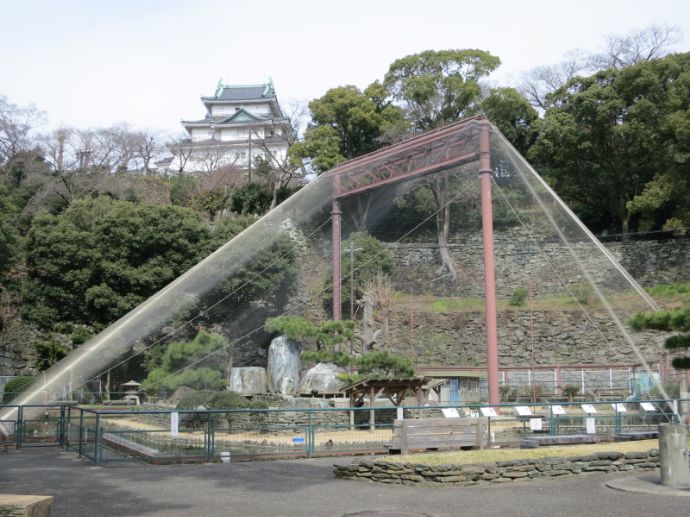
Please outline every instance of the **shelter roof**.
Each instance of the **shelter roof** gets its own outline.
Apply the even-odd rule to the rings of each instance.
[[[384,389],[387,391],[398,391],[402,390],[420,388],[431,379],[425,377],[415,377],[411,378],[376,379],[364,379],[346,386],[340,390],[345,393],[358,392],[372,388],[376,390]]]

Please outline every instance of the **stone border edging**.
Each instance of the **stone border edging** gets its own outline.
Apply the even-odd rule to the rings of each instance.
[[[381,483],[411,485],[420,484],[467,485],[502,483],[539,478],[551,478],[564,475],[576,475],[594,472],[628,472],[634,470],[651,470],[659,467],[658,448],[643,452],[600,452],[588,455],[571,457],[557,457],[491,462],[477,464],[433,465],[414,464],[359,460],[347,465],[334,465],[334,473],[336,478],[368,480]]]

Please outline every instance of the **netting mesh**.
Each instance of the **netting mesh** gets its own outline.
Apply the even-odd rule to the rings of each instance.
[[[350,346],[354,353],[383,349],[412,358],[415,365],[479,367],[486,365],[485,291],[478,144],[479,120],[471,120],[389,148],[323,174],[200,263],[50,369],[18,402],[24,404],[71,398],[76,389],[100,390],[107,371],[123,380],[138,376],[149,393],[167,397],[175,386],[192,385],[221,390],[226,386],[231,366],[265,366],[271,335],[263,329],[267,318],[282,315],[301,315],[314,322],[331,318],[334,301],[332,274],[332,200],[338,196],[342,208],[341,305],[343,317],[356,320],[357,337]],[[499,349],[501,364],[603,364],[623,361],[633,364],[654,357],[662,347],[660,339],[648,334],[632,334],[624,321],[636,310],[655,307],[653,301],[584,226],[493,126],[490,139]]]

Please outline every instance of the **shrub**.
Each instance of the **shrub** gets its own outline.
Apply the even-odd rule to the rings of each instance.
[[[591,285],[587,282],[579,282],[571,285],[570,289],[572,295],[579,304],[584,305],[591,305],[594,300],[594,291]]]
[[[513,291],[509,304],[513,306],[519,307],[524,305],[527,298],[528,292],[527,288],[518,288]]]
[[[574,396],[578,394],[580,390],[580,386],[573,384],[567,384],[562,387],[563,396],[567,397],[570,402],[574,397]]]
[[[386,378],[409,377],[414,376],[414,370],[411,362],[409,358],[393,355],[385,351],[375,351],[361,355],[356,361],[358,372],[362,377],[377,378]]]
[[[33,382],[36,378],[29,376],[19,376],[14,378],[7,382],[5,386],[2,401],[4,403],[8,403],[29,387]]]
[[[201,407],[218,410],[227,409],[265,409],[269,407],[264,401],[252,401],[236,392],[230,391],[212,391],[202,390],[189,393],[181,398],[177,405],[177,409],[195,409]],[[199,426],[203,426],[210,419],[207,413],[185,413],[180,420],[186,425],[192,425],[195,429]],[[232,424],[233,413],[216,413],[212,414],[211,419],[215,425],[222,423],[227,424],[228,432]],[[261,413],[253,413],[250,418],[256,423],[262,423],[265,419],[265,415]]]
[[[657,384],[650,389],[648,393],[648,398],[653,399],[665,399],[664,391],[668,397],[676,399],[680,397],[680,384],[676,383],[665,383],[663,384]]]
[[[202,390],[189,393],[181,398],[177,405],[177,409],[195,409],[201,406],[207,409],[245,409],[250,408],[265,409],[269,406],[263,401],[251,401],[246,397],[234,391],[215,391]]]
[[[499,392],[501,400],[505,401],[509,399],[508,398],[511,392],[511,389],[509,385],[505,384],[501,384],[500,386],[499,384]]]
[[[349,354],[344,352],[313,351],[309,350],[301,351],[301,358],[304,362],[315,363],[323,362],[327,363],[331,363],[344,368],[349,367],[353,362],[355,358]]]

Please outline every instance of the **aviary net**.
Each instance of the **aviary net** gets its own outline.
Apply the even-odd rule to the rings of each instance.
[[[167,399],[179,386],[222,391],[232,382],[233,371],[243,366],[266,367],[273,334],[265,329],[266,319],[284,315],[302,316],[314,324],[331,319],[355,320],[355,338],[338,346],[340,351],[357,355],[376,350],[410,358],[415,367],[488,368],[489,400],[497,403],[496,366],[563,364],[643,363],[658,356],[663,340],[649,333],[634,333],[625,322],[635,310],[654,308],[656,304],[496,129],[483,119],[471,118],[340,165],[320,176],[201,262],[51,368],[16,403],[24,404],[73,399],[81,392],[101,394],[135,378],[148,395]],[[276,381],[269,371],[266,391],[276,391]],[[286,390],[297,395],[301,389],[298,378]],[[496,357],[491,357],[493,331]]]

